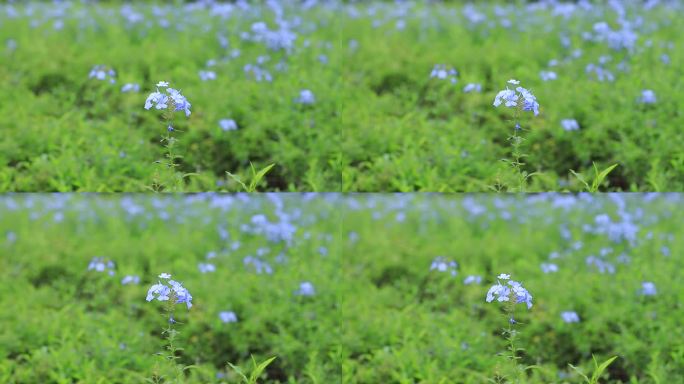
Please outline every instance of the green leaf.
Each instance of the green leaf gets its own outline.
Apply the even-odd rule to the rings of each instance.
[[[594,357],[595,370],[592,376],[591,383],[592,384],[596,384],[606,368],[619,356],[612,356],[614,357],[610,358],[599,365]]]
[[[594,173],[594,178],[592,181],[591,186],[582,175],[571,169],[570,171],[584,186],[585,191],[593,193],[597,192],[599,188],[602,184],[604,180],[607,176],[618,164],[614,164],[599,172],[598,168],[595,163],[593,163]]]
[[[264,370],[272,361],[276,359],[276,356],[274,356],[257,365],[256,362],[252,356],[253,363],[255,366],[254,370],[252,372],[250,379],[250,384],[256,384],[258,379],[261,375]]]
[[[238,176],[233,174],[229,172],[226,172],[233,180],[240,184],[245,192],[255,192],[258,185],[263,178],[273,167],[275,163],[269,165],[265,167],[257,172],[252,163],[250,163],[251,170],[252,174],[252,178],[248,185],[243,182]]]

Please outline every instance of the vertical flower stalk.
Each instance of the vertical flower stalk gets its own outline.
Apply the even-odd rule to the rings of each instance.
[[[166,128],[161,138],[161,142],[165,149],[165,154],[163,159],[156,161],[161,167],[164,177],[156,172],[154,178],[152,188],[155,191],[168,190],[179,191],[183,191],[184,177],[188,175],[177,172],[176,168],[178,167],[177,160],[183,157],[175,153],[175,148],[178,140],[173,134],[177,131],[174,127],[174,120],[175,112],[183,111],[188,118],[191,113],[190,109],[191,105],[187,99],[177,90],[169,87],[169,82],[161,81],[156,84],[157,90],[149,95],[146,100],[144,108],[148,110],[152,108],[163,111],[162,115]]]
[[[516,174],[517,180],[517,192],[525,192],[527,181],[534,173],[529,174],[521,168],[526,164],[521,161],[527,155],[522,152],[521,148],[525,139],[519,134],[522,129],[520,122],[520,111],[532,111],[536,117],[539,113],[539,105],[534,95],[528,90],[519,86],[514,89],[509,89],[507,84],[505,89],[500,91],[495,97],[493,104],[494,107],[498,107],[503,104],[506,107],[514,109],[513,121],[514,125],[514,129],[513,133],[509,138],[511,145],[511,152],[512,160],[507,159],[503,160],[508,163],[513,169]],[[510,85],[517,85],[521,83],[516,80],[512,79],[507,82]]]
[[[517,304],[522,303],[526,304],[528,311],[532,306],[532,295],[517,281],[510,280],[510,275],[506,274],[500,274],[497,278],[497,283],[490,288],[486,296],[486,302],[496,301],[503,304],[503,308],[507,324],[507,327],[502,329],[502,334],[505,338],[508,344],[507,348],[506,359],[512,366],[512,370],[515,374],[516,378],[516,382],[520,382],[524,371],[518,364],[519,357],[518,352],[522,350],[516,346],[518,332],[515,326],[519,324],[515,317],[515,309]]]
[[[167,344],[164,351],[157,354],[163,357],[164,361],[172,364],[175,371],[176,378],[176,382],[182,382],[182,377],[187,367],[176,364],[177,357],[178,352],[183,350],[176,345],[177,336],[181,333],[175,328],[179,323],[174,316],[176,304],[186,303],[188,311],[192,306],[192,297],[188,290],[180,283],[171,279],[171,275],[166,273],[160,274],[158,283],[151,286],[148,291],[146,299],[149,302],[155,300],[164,302],[163,315],[166,320],[167,326],[162,330],[162,334],[165,338]],[[167,382],[163,375],[159,374],[158,365],[152,378],[153,383]]]

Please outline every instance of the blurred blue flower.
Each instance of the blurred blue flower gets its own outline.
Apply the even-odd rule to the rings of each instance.
[[[472,93],[470,92],[480,93],[482,89],[482,88],[481,84],[475,83],[469,83],[463,88],[463,92],[466,93]]]
[[[92,78],[103,81],[109,78],[109,82],[113,84],[116,82],[116,73],[114,70],[103,65],[95,65],[89,73],[89,78],[93,79]]]
[[[121,89],[122,94],[123,93],[134,92],[136,93],[139,92],[140,87],[139,84],[133,83],[126,83]]]
[[[199,263],[198,266],[199,271],[202,273],[216,272],[215,271],[216,269],[214,265],[210,263]]]
[[[540,75],[541,80],[547,82],[547,81],[556,80],[557,78],[557,74],[553,71],[542,71],[541,70]]]
[[[643,104],[655,104],[657,101],[657,99],[654,91],[646,89],[647,90],[643,90],[641,95],[640,102]]]
[[[469,275],[463,280],[464,285],[468,285],[475,284],[479,285],[481,283],[482,279],[482,277],[478,275]]]
[[[238,321],[238,319],[236,315],[233,311],[223,311],[219,313],[219,317],[222,322],[225,323],[234,323]]]
[[[576,323],[580,321],[579,317],[577,313],[573,311],[565,311],[561,313],[561,317],[565,323]]]
[[[135,285],[139,284],[140,280],[139,276],[133,275],[128,275],[124,277],[121,282],[122,285],[134,284]]]
[[[430,266],[430,270],[434,270],[440,272],[447,272],[453,276],[456,276],[458,273],[457,269],[458,265],[454,260],[448,260],[441,256],[437,256],[432,262]]]
[[[300,104],[306,105],[310,105],[314,104],[315,100],[315,96],[314,96],[313,92],[307,89],[303,89],[302,91],[301,89],[299,96],[295,101]]]
[[[113,276],[115,273],[115,265],[113,261],[109,260],[105,260],[104,257],[93,257],[88,266],[87,270],[92,270],[98,272],[107,272],[108,275]]]
[[[543,263],[542,262],[541,267],[542,270],[545,274],[558,272],[559,269],[557,265],[552,263]]]
[[[430,74],[430,78],[435,78],[441,80],[449,80],[453,84],[457,83],[457,79],[458,71],[452,67],[447,68],[446,64],[435,64]]]
[[[313,296],[315,295],[315,291],[314,287],[312,283],[307,281],[305,281],[300,283],[300,287],[296,292],[295,290],[295,295],[302,296]]]
[[[217,77],[215,71],[201,70],[199,72],[199,76],[202,81],[204,81],[215,80]]]
[[[224,131],[233,131],[238,129],[237,123],[232,119],[221,119],[219,122],[219,127]]]
[[[566,131],[572,131],[579,130],[579,126],[578,122],[574,119],[563,119],[562,121],[561,119],[561,124],[562,128]]]
[[[652,282],[642,282],[642,288],[640,292],[642,295],[647,296],[654,296],[657,294],[657,290],[655,284]]]

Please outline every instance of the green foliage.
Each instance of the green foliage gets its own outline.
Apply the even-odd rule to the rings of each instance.
[[[255,192],[259,184],[263,178],[271,169],[276,164],[271,164],[265,167],[257,172],[253,165],[251,163],[250,166],[252,175],[251,180],[247,186],[239,177],[228,172],[226,173],[242,187],[244,192]]]
[[[592,355],[595,368],[591,378],[590,378],[584,374],[576,367],[575,368],[572,364],[568,365],[574,370],[584,379],[586,383],[591,384],[597,384],[602,375],[605,370],[617,357],[617,356],[610,358],[599,365],[595,358]]]
[[[485,196],[417,195],[204,195],[181,196],[43,195],[4,196],[0,201],[0,282],[0,383],[136,382],[223,383],[253,382],[270,383],[475,383],[576,384],[587,382],[675,383],[684,373],[684,349],[679,304],[684,298],[681,281],[682,229],[681,195]],[[162,334],[159,323],[168,321],[168,313],[161,317],[159,302],[145,302],[145,294],[160,272],[173,273],[194,296],[192,309],[174,312],[182,331],[170,326]],[[513,313],[485,300],[487,289],[498,272],[510,272],[535,297],[532,309],[515,308],[516,326],[502,332],[502,323]],[[284,212],[295,220],[298,229],[290,247],[242,229],[259,213],[274,221]],[[585,229],[604,213],[617,223],[625,214],[640,218],[636,242],[610,240],[606,234]],[[117,262],[115,276],[86,270],[90,259],[98,255]],[[267,248],[264,258],[275,272],[258,274],[243,261]],[[456,276],[430,269],[431,262],[440,255],[459,263]],[[588,255],[599,255],[616,268],[615,274],[601,272],[586,262]],[[294,295],[302,281],[312,281],[317,292],[312,298]],[[201,274],[197,265],[211,251],[216,272]],[[539,267],[553,255],[559,272],[544,274]],[[217,314],[230,309],[238,315],[237,323],[222,323]],[[643,281],[656,282],[656,296],[640,295]],[[569,310],[579,313],[579,323],[564,323],[560,313]],[[122,276],[139,274],[141,285],[121,285]],[[462,280],[468,275],[483,275],[483,283],[466,285]]]
[[[684,133],[679,129],[684,124],[682,88],[684,80],[679,70],[684,63],[681,50],[664,48],[668,41],[679,47],[683,42],[682,23],[677,22],[677,13],[658,8],[648,12],[641,10],[639,2],[624,2],[631,17],[642,17],[655,27],[650,32],[640,31],[637,53],[631,55],[609,49],[606,45],[585,41],[581,37],[582,32],[591,31],[594,23],[605,20],[614,28],[620,29],[611,10],[599,16],[580,13],[567,20],[544,11],[528,13],[508,2],[499,9],[505,9],[505,16],[498,16],[492,9],[498,2],[472,2],[488,20],[474,26],[459,16],[460,6],[421,2],[402,17],[406,29],[398,30],[389,10],[378,7],[377,16],[342,19],[343,38],[356,40],[359,48],[344,55],[344,90],[341,94],[342,115],[343,191],[377,191],[486,192],[499,184],[498,190],[519,189],[519,175],[535,175],[527,180],[526,191],[582,191],[586,186],[570,174],[571,168],[581,174],[593,174],[593,164],[621,164],[604,179],[601,189],[607,191],[676,191],[683,190]],[[499,159],[516,160],[507,138],[513,127],[508,109],[491,107],[494,97],[510,78],[518,79],[535,94],[541,106],[541,114],[535,118],[527,111],[522,122],[525,139],[522,151],[525,155],[520,174]],[[616,75],[615,82],[601,82],[591,79],[584,69],[604,55],[612,59],[605,67]],[[434,64],[447,64],[459,70],[459,82],[455,85],[428,77]],[[637,102],[643,89],[653,89],[658,97],[658,104],[645,106]],[[560,121],[575,118],[581,127],[576,131],[564,131]],[[550,69],[558,74],[558,80],[544,82],[539,77],[540,71]],[[469,83],[482,83],[483,93],[463,93],[462,88]],[[574,49],[582,49],[581,59],[567,59]],[[503,20],[511,21],[512,27],[488,27]],[[561,43],[562,34],[571,38],[571,48],[565,48]],[[627,73],[616,69],[621,60],[630,66]],[[661,54],[668,54],[672,61],[669,65],[661,63]],[[358,5],[361,14],[374,5]],[[550,68],[548,62],[557,59],[560,64]],[[605,2],[592,2],[599,7]]]
[[[642,16],[647,27],[639,30],[638,48],[632,55],[580,37],[602,18],[581,14],[566,20],[547,11],[508,11],[513,28],[474,26],[461,19],[460,4],[418,2],[400,17],[406,28],[397,29],[396,3],[354,5],[360,16],[351,18],[345,10],[320,6],[306,10],[284,6],[286,18],[302,17],[303,25],[290,56],[240,38],[239,33],[260,20],[274,25],[272,12],[236,12],[232,18],[213,17],[200,7],[188,12],[177,5],[160,5],[170,25],[184,25],[182,30],[162,28],[150,3],[134,5],[147,22],[130,25],[117,15],[120,5],[73,3],[62,19],[64,28],[55,31],[50,18],[35,10],[38,25],[31,27],[31,18],[0,15],[0,41],[15,41],[17,49],[0,51],[0,100],[0,191],[50,191],[133,192],[154,189],[172,191],[236,191],[242,183],[229,175],[249,175],[253,164],[258,169],[276,164],[260,183],[259,191],[423,191],[446,192],[505,191],[592,190],[592,186],[571,175],[592,173],[593,164],[621,164],[602,180],[602,191],[684,190],[684,153],[682,77],[679,71],[684,56],[675,49],[684,39],[676,13],[657,7],[648,12],[628,4],[628,14]],[[174,123],[181,134],[170,153],[159,140],[166,126],[156,112],[142,110],[145,98],[159,79],[173,82],[193,104],[193,114]],[[541,116],[522,118],[525,139],[522,149],[506,141],[512,127],[508,110],[492,107],[493,96],[513,77],[521,80],[539,98]],[[591,80],[584,68],[604,56],[612,58],[604,67],[617,75],[614,83]],[[264,66],[273,74],[273,82],[257,82],[242,69],[264,55],[271,57]],[[457,85],[429,78],[430,69],[441,62],[459,70]],[[87,78],[95,64],[104,64],[118,71],[117,85]],[[558,80],[544,82],[538,77],[552,59],[558,60]],[[157,176],[165,189],[154,183],[159,158],[174,164],[175,173]],[[316,104],[306,107],[293,102],[301,89],[313,90]],[[216,60],[214,81],[201,82],[198,73],[209,60]],[[645,87],[655,90],[659,103],[643,106],[636,101]],[[239,129],[225,133],[217,125],[221,118],[234,118]],[[492,2],[476,4],[492,23],[497,19]],[[574,117],[580,124],[579,131],[563,131],[560,120]],[[120,93],[120,86],[131,81],[141,85],[141,93]],[[470,82],[483,84],[483,93],[462,93],[462,86]],[[572,47],[563,47],[559,35],[568,35]],[[216,34],[226,35],[228,48],[221,47]],[[574,49],[582,49],[582,57],[569,60]],[[20,1],[12,6],[21,13],[26,6]],[[615,28],[612,10],[604,18]],[[622,62],[630,67],[627,73],[616,69]],[[242,53],[236,59],[228,56],[233,48]],[[288,66],[283,73],[274,68],[281,62]],[[662,54],[669,54],[670,64],[661,63]],[[327,56],[327,65],[319,62],[319,55]]]
[[[558,196],[557,208],[552,208],[551,198],[539,196],[459,196],[447,195],[355,196],[356,204],[367,209],[344,210],[344,233],[358,233],[358,241],[344,243],[344,280],[350,282],[342,296],[343,383],[486,383],[499,373],[500,382],[528,384],[578,384],[585,381],[569,364],[593,375],[603,383],[627,382],[645,384],[676,382],[684,375],[681,341],[684,336],[678,304],[684,297],[684,289],[680,283],[683,246],[681,196],[636,196]],[[512,348],[502,331],[505,319],[500,305],[485,302],[486,293],[496,274],[505,272],[522,282],[535,299],[532,309],[516,308],[516,339]],[[637,244],[609,241],[606,236],[583,231],[584,224],[593,225],[596,216],[605,213],[618,222],[620,209],[633,213],[643,210]],[[616,267],[616,274],[600,273],[585,261],[587,256],[609,252],[605,259]],[[428,270],[437,255],[458,262],[458,275]],[[642,281],[654,281],[659,289],[656,297],[640,296]],[[562,311],[577,311],[581,322],[566,324],[561,317]],[[539,266],[545,262],[557,263],[560,271],[544,275]],[[464,285],[463,280],[471,274],[484,277],[481,285]],[[504,357],[514,349],[519,367],[513,368]],[[592,355],[601,362],[612,356],[620,356],[609,366],[599,364],[597,370]],[[466,211],[462,206],[481,207],[487,210],[479,214]],[[573,239],[563,240],[561,228],[566,227]],[[564,199],[577,200],[569,208],[561,207]],[[661,253],[662,246],[670,247],[671,257]],[[622,254],[631,258],[627,263],[617,261]],[[623,209],[611,199],[626,200]],[[556,251],[559,257],[549,261],[549,255]],[[577,241],[582,248],[571,248]]]
[[[595,193],[599,191],[599,187],[603,184],[605,177],[619,164],[614,164],[599,172],[598,168],[594,162],[593,166],[594,172],[594,177],[591,185],[587,182],[583,176],[577,173],[573,170],[569,170],[584,186],[586,192]]]
[[[182,6],[158,3],[171,25],[184,24],[184,31],[162,28],[153,11],[154,4],[143,2],[132,5],[151,23],[149,28],[141,24],[129,25],[119,14],[121,5],[73,3],[63,18],[64,28],[59,31],[52,28],[52,21],[30,28],[31,17],[10,18],[0,11],[0,62],[0,125],[3,135],[0,145],[0,191],[37,191],[146,192],[151,187],[168,191],[233,191],[241,187],[226,172],[238,175],[250,174],[252,163],[258,170],[277,163],[261,181],[260,190],[287,191],[339,190],[340,170],[334,159],[339,157],[340,130],[334,119],[337,114],[341,48],[338,44],[339,20],[332,11],[317,6],[302,17],[325,25],[313,33],[300,35],[298,49],[291,55],[269,51],[264,45],[241,40],[239,34],[258,21],[266,21],[274,29],[273,14],[265,11],[263,17],[252,13],[230,18],[210,17],[207,10],[188,13]],[[166,125],[158,110],[143,110],[146,97],[160,80],[170,81],[192,104],[192,115],[187,119],[181,111],[173,123],[178,133],[170,153],[159,138],[166,133]],[[270,58],[264,66],[273,74],[273,82],[257,82],[242,69],[267,54]],[[117,71],[117,84],[87,78],[89,72],[95,64],[104,64]],[[294,102],[303,88],[315,93],[316,103],[312,106],[300,106]],[[234,119],[239,129],[225,132],[218,126],[221,119]],[[217,80],[202,82],[197,72],[207,69],[215,70]],[[140,84],[140,93],[121,93],[120,88],[128,82]],[[229,38],[229,48],[221,48],[217,33]],[[5,42],[10,39],[17,43],[16,51],[5,50]],[[171,174],[156,161],[176,164]],[[287,72],[278,72],[274,67],[281,61],[287,66]],[[227,58],[233,49],[241,50],[239,58]],[[318,55],[328,55],[328,65],[318,62]],[[12,4],[22,15],[25,3]],[[41,7],[36,7],[35,18],[43,19]],[[157,172],[159,181],[166,189],[153,184]],[[206,62],[215,59],[216,66],[207,68]],[[336,49],[327,48],[326,42],[334,42]],[[304,39],[310,42],[308,49],[302,46]],[[86,21],[77,16],[86,11]]]
[[[250,374],[249,372],[249,377],[244,373],[242,369],[228,362],[229,367],[233,369],[239,375],[242,380],[242,383],[247,384],[257,384],[259,378],[265,369],[276,357],[274,356],[258,364],[254,358],[252,358],[253,367]]]
[[[339,360],[334,353],[339,349],[337,293],[343,291],[335,273],[340,269],[337,209],[322,197],[305,201],[294,195],[279,196],[287,213],[299,208],[311,220],[298,224],[299,239],[289,247],[240,230],[257,213],[276,221],[275,209],[266,195],[234,196],[230,209],[217,205],[229,198],[218,195],[212,207],[203,195],[51,196],[26,195],[0,198],[0,324],[0,382],[11,384],[56,383],[141,383],[152,377],[157,382],[234,384],[242,381],[237,372],[225,369],[228,361],[240,367],[250,367],[254,359],[261,361],[277,356],[268,366],[258,364],[260,370],[246,373],[247,377],[258,374],[260,384],[282,382],[304,384],[340,382]],[[161,272],[170,273],[192,293],[194,306],[188,311],[183,304],[176,307],[174,317],[179,323],[161,333],[168,324],[169,314],[161,315],[163,302],[145,302],[146,293]],[[258,274],[242,260],[262,248],[270,249],[262,258],[273,267],[273,274]],[[89,260],[98,255],[116,262],[116,276],[86,270]],[[318,293],[312,299],[293,295],[302,281],[312,281]],[[235,311],[238,322],[222,323],[217,315],[222,311]],[[198,270],[198,262],[212,262],[217,271],[203,275]],[[121,285],[124,275],[140,275],[140,285]],[[10,201],[33,208],[9,209]],[[226,240],[219,235],[219,227],[231,233]],[[325,246],[331,251],[325,258],[318,251]],[[63,222],[53,220],[58,211],[64,214]],[[217,256],[209,261],[204,257],[213,250]],[[8,232],[15,234],[16,241],[5,240]],[[281,252],[285,258],[281,263],[274,260]],[[230,248],[239,241],[239,248]]]

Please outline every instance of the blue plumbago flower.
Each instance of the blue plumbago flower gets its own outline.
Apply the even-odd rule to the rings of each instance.
[[[495,299],[499,302],[507,302],[512,301],[516,303],[525,303],[529,310],[532,306],[532,296],[518,281],[508,280],[511,276],[506,274],[502,274],[497,278],[507,280],[504,285],[499,279],[497,283],[492,286],[487,293],[486,302],[491,302]]]
[[[243,263],[246,267],[253,266],[257,274],[261,274],[265,273],[268,274],[272,274],[273,270],[271,266],[266,262],[258,258],[251,256],[247,256],[243,259]]]
[[[601,66],[590,63],[585,67],[585,71],[589,76],[593,73],[598,81],[603,82],[607,81],[612,82],[616,79],[612,72],[606,69]]]
[[[270,30],[265,22],[257,22],[251,25],[252,35],[245,31],[241,36],[245,40],[264,44],[269,49],[275,51],[283,50],[287,53],[291,52],[294,46],[295,41],[297,38],[297,34],[290,29],[289,23],[283,22],[278,22],[280,29],[278,30]]]
[[[170,279],[170,275],[163,273],[159,277],[168,280],[163,283],[160,281],[156,284],[152,285],[149,289],[146,297],[146,301],[151,301],[155,299],[159,301],[167,301],[173,296],[176,300],[176,304],[185,303],[189,310],[192,306],[192,297],[188,290],[182,286],[182,284],[176,281]]]
[[[236,315],[233,311],[223,311],[219,313],[219,317],[222,322],[225,323],[234,323],[238,321],[238,319]]]
[[[167,91],[174,103],[175,107],[175,111],[184,111],[187,118],[191,113],[190,109],[191,105],[185,97],[179,91],[172,88],[167,88]]]
[[[256,81],[259,82],[265,81],[268,82],[272,82],[273,79],[271,73],[257,65],[247,64],[243,68],[244,72],[248,75],[251,73]]]
[[[565,323],[576,323],[580,321],[580,319],[577,313],[573,311],[565,311],[561,313],[561,317]]]
[[[312,91],[311,91],[307,89],[303,89],[302,91],[301,89],[299,96],[299,97],[294,101],[300,104],[307,105],[311,105],[315,103],[315,97]]]
[[[670,56],[666,54],[662,54],[660,57],[661,62],[666,65],[669,65],[671,61],[670,58]]]
[[[168,125],[167,129],[169,132],[173,132],[175,130],[173,126],[169,125]]]
[[[615,274],[615,266],[609,262],[595,256],[591,255],[585,259],[586,264],[590,266],[592,265],[596,267],[599,273],[603,274],[607,273],[610,274]]]
[[[173,276],[171,274],[163,273],[161,273],[158,277],[162,279],[169,279]]]
[[[605,43],[612,49],[617,51],[623,49],[631,52],[634,50],[636,42],[638,39],[638,35],[635,31],[631,29],[632,27],[631,23],[621,22],[622,26],[622,30],[612,30],[606,21],[596,23],[593,27],[594,35],[587,35],[591,41]]]
[[[232,119],[221,119],[219,122],[219,127],[224,131],[233,131],[238,129],[237,123]]]
[[[455,261],[451,260],[446,260],[443,256],[438,256],[431,262],[430,270],[435,270],[439,272],[449,272],[452,276],[456,276],[458,273],[457,271],[458,265]]]
[[[534,95],[528,90],[522,87],[516,87],[514,91],[507,87],[504,90],[500,91],[495,97],[493,104],[494,107],[498,107],[503,103],[506,107],[513,108],[519,107],[524,111],[533,111],[536,117],[539,113],[539,105]],[[513,79],[508,81],[508,84],[514,85],[519,84],[519,81]]]
[[[202,81],[204,81],[215,80],[216,78],[217,77],[215,72],[214,71],[200,70],[199,72],[199,76]]]
[[[6,46],[7,50],[11,52],[15,51],[18,46],[16,40],[12,39],[8,39],[6,42]]]
[[[113,276],[115,273],[115,263],[110,260],[106,260],[102,257],[93,257],[89,264],[87,270],[93,270],[99,272],[107,272],[108,275]]]
[[[541,71],[540,73],[540,77],[542,81],[550,81],[555,80],[557,79],[557,75],[555,72],[551,71]]]
[[[642,282],[642,288],[640,292],[642,295],[647,296],[655,296],[657,293],[656,287],[654,283],[652,282]]]
[[[314,287],[312,283],[307,281],[305,281],[300,283],[300,287],[296,292],[295,290],[295,295],[302,296],[313,296],[315,295],[315,291]]]
[[[168,82],[161,81],[156,85],[165,89],[166,94],[162,92],[157,87],[157,91],[150,93],[146,100],[144,108],[149,111],[153,106],[158,110],[165,110],[171,107],[175,111],[184,111],[187,118],[191,113],[190,109],[191,105],[189,102],[178,90],[168,87]]]
[[[164,110],[168,108],[168,96],[158,91],[150,94],[146,100],[144,108],[148,111],[155,103],[154,107],[159,110]]]
[[[8,231],[6,234],[6,239],[7,243],[12,244],[16,242],[17,238],[17,237],[16,233],[12,231]]]
[[[430,78],[435,78],[441,80],[449,80],[452,84],[456,84],[457,82],[458,71],[452,67],[447,68],[446,64],[436,64],[433,68],[430,74]]]
[[[468,285],[475,284],[479,285],[481,283],[482,279],[482,277],[478,275],[469,275],[463,280],[464,285]]]
[[[139,92],[140,88],[139,84],[133,83],[127,83],[121,88],[121,92],[124,93],[134,92],[135,93]]]
[[[95,65],[89,73],[89,78],[93,79],[92,78],[103,81],[107,80],[109,77],[109,82],[113,84],[116,83],[116,73],[114,70],[103,65]]]
[[[202,273],[216,272],[215,271],[216,269],[214,265],[210,263],[199,263],[198,266],[199,271]]]
[[[561,119],[561,124],[562,128],[566,131],[575,131],[580,129],[578,122],[574,119],[563,119],[562,121]]]
[[[559,269],[557,265],[552,263],[543,263],[542,262],[541,267],[542,270],[545,274],[558,272]]]
[[[654,91],[650,90],[643,90],[641,96],[642,97],[638,100],[643,104],[655,104],[657,101],[657,99]]]
[[[135,275],[128,275],[124,277],[121,282],[122,285],[134,284],[135,285],[139,284],[140,280],[139,276]]]
[[[505,280],[509,280],[510,279],[510,275],[509,274],[505,274],[503,273],[499,275],[498,274],[497,279]]]
[[[482,88],[481,84],[477,83],[469,83],[463,88],[463,92],[466,93],[473,93],[471,92],[480,93],[482,89]]]

